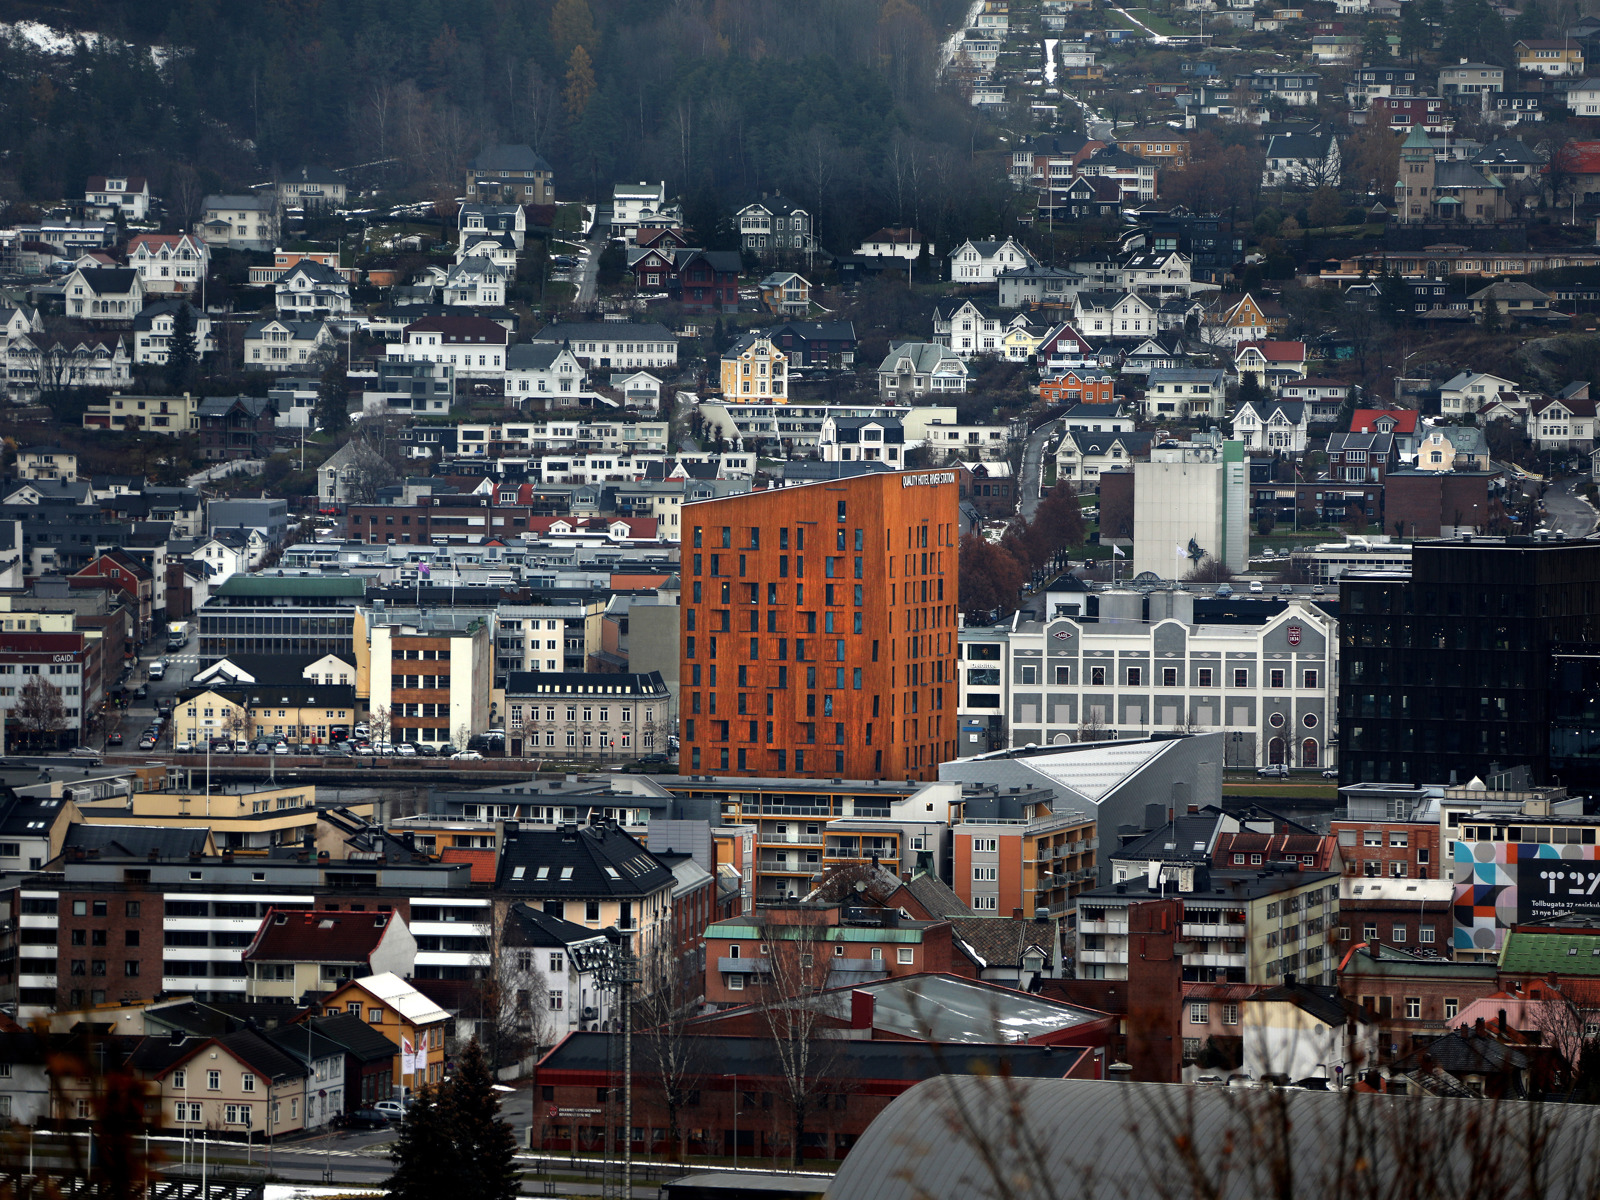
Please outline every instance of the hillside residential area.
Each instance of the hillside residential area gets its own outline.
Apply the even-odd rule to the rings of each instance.
[[[326,1194],[911,1200],[1267,1196],[1600,1195],[1600,359],[1600,18],[1549,0],[1164,0],[895,0],[856,4],[619,0],[228,6],[63,0],[0,23],[0,1131],[0,1171],[23,1192],[131,1200],[284,1200]]]

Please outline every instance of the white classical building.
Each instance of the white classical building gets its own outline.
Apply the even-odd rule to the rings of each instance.
[[[1337,621],[1313,603],[1294,601],[1281,607],[1261,605],[1260,620],[1197,624],[1192,593],[1127,591],[1095,592],[1097,616],[1089,618],[1087,593],[1049,593],[1044,621],[1013,620],[990,627],[969,626],[958,634],[959,721],[985,727],[1002,748],[1138,738],[1171,731],[1222,732],[1225,766],[1248,768],[1280,762],[1300,768],[1328,765],[1327,741],[1336,709],[1338,666]]]
[[[128,265],[140,273],[147,295],[180,294],[196,291],[207,272],[209,261],[209,247],[195,235],[181,234],[138,234],[130,240],[127,252]]]

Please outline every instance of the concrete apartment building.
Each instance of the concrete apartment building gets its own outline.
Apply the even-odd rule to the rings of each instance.
[[[489,616],[475,613],[388,609],[379,601],[359,614],[365,635],[357,638],[358,693],[363,677],[369,689],[369,712],[387,714],[391,742],[453,743],[489,729],[490,697],[493,687],[493,649]]]
[[[1134,573],[1150,572],[1164,579],[1182,579],[1203,555],[1225,565],[1234,572],[1244,571],[1248,556],[1249,514],[1248,470],[1242,442],[1230,441],[1218,445],[1189,443],[1151,446],[1149,462],[1134,462]]]
[[[940,763],[956,754],[956,475],[954,471],[878,473],[685,505],[680,678],[681,770],[686,773],[869,779],[933,779]]]

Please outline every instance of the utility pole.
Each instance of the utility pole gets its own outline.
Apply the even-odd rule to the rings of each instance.
[[[629,934],[613,926],[605,931],[611,944],[606,962],[599,973],[601,987],[614,991],[621,1011],[620,1075],[623,1094],[622,1130],[623,1136],[621,1174],[618,1180],[614,1159],[608,1156],[605,1164],[603,1196],[632,1200],[632,1100],[631,1003],[633,988],[643,980],[638,959],[632,952]],[[617,1049],[614,1040],[610,1057],[614,1059]]]

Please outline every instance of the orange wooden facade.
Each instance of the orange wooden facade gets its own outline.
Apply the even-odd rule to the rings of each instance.
[[[957,481],[953,470],[882,473],[701,502],[683,509],[680,724],[682,773],[774,777],[931,780],[956,750]]]

